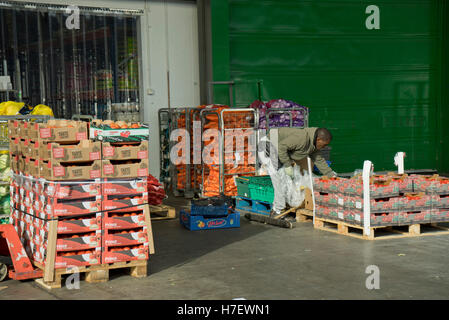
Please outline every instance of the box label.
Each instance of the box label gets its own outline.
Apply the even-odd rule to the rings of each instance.
[[[86,140],[87,138],[87,133],[85,132],[79,132],[77,133],[76,134],[76,140]]]
[[[148,176],[148,169],[146,168],[144,169],[138,169],[137,172],[138,176]]]
[[[63,166],[59,166],[57,167],[53,167],[53,173],[55,177],[64,176],[65,174],[65,168]]]
[[[50,138],[51,136],[51,129],[49,128],[44,128],[40,129],[40,137],[43,138]]]
[[[146,151],[139,151],[137,155],[138,159],[147,159],[148,157],[148,152]]]
[[[103,168],[104,174],[111,175],[114,173],[114,166],[111,164],[107,164],[103,166]]]
[[[54,148],[53,151],[53,157],[56,158],[63,158],[65,154],[65,152],[64,148]]]
[[[104,157],[110,157],[114,156],[115,151],[115,147],[114,147],[108,146],[110,147],[104,147],[103,149],[103,153]]]
[[[89,155],[89,159],[92,160],[100,160],[101,158],[100,152],[90,152]]]
[[[100,178],[101,174],[101,171],[99,170],[91,170],[90,173],[90,178],[94,179],[95,178]]]

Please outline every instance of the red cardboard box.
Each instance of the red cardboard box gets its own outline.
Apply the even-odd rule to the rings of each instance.
[[[103,252],[102,259],[102,263],[111,263],[128,261],[137,260],[148,260],[149,256],[149,252],[148,243],[138,246],[126,247],[116,247],[108,248]]]
[[[94,234],[84,235],[74,235],[68,238],[57,238],[56,251],[76,251],[89,249],[99,247],[101,247],[102,243],[101,235],[101,231]]]
[[[66,182],[63,181],[59,182],[47,182],[42,185],[42,189],[41,193],[45,196],[52,197],[60,199],[75,199],[88,198],[94,196],[101,195],[101,183],[99,179],[95,180],[88,180],[78,183],[74,181],[70,181]]]
[[[123,208],[122,212],[127,211],[143,210],[144,209],[141,205],[148,203],[148,195],[149,194],[145,193],[141,196],[135,197],[131,199],[123,199],[125,198],[117,199],[110,199],[111,196],[106,196],[106,199],[103,199],[102,204],[102,211],[108,211]]]
[[[94,218],[85,218],[62,220],[58,221],[58,234],[64,234],[81,233],[99,230],[103,229],[102,228],[102,222],[101,215],[100,213]]]
[[[104,213],[103,225],[103,229],[109,229],[113,230],[128,229],[136,228],[146,226],[145,216],[143,210],[139,212],[125,213],[114,212]]]
[[[147,191],[147,180],[146,176],[141,178],[129,179],[103,179],[105,180],[101,187],[103,187],[102,192],[103,196],[112,195],[126,195],[139,194],[143,193]]]
[[[103,239],[103,247],[120,246],[130,246],[148,242],[149,241],[148,237],[147,228],[146,226],[136,230],[136,229],[132,230],[122,231],[115,232],[111,230],[106,230]]]
[[[55,259],[55,268],[64,268],[84,266],[101,264],[101,248],[95,248],[97,249],[90,250],[70,252],[66,253],[67,252],[62,252],[58,253]]]
[[[53,198],[47,198],[43,204],[44,211],[47,215],[51,217],[58,216],[66,216],[86,214],[101,211],[101,198],[102,197],[98,196],[94,198],[85,199],[81,200],[73,200],[66,202],[59,202],[60,200]]]

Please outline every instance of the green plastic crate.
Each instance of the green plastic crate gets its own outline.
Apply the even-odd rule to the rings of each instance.
[[[251,177],[236,177],[237,194],[240,196],[248,198],[250,198],[249,179]]]
[[[272,203],[274,199],[274,189],[266,186],[264,187],[260,186],[258,187],[253,187],[249,190],[251,190],[251,199],[256,200]]]
[[[274,199],[274,188],[273,188],[270,176],[262,176],[258,177],[253,177],[258,179],[250,179],[249,187],[251,198],[255,200],[264,201],[272,203]]]

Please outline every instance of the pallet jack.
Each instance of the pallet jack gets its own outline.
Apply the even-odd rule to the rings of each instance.
[[[0,227],[0,256],[10,256],[13,264],[14,265],[8,267],[5,263],[0,263],[0,281],[3,281],[8,275],[10,279],[18,280],[23,280],[43,277],[43,270],[34,268],[26,252],[13,225],[9,224],[2,224]]]
[[[287,214],[296,210],[298,209],[296,208],[291,208],[274,217],[270,217],[269,215],[266,215],[254,213],[248,213],[250,212],[245,213],[245,218],[251,221],[254,221],[268,224],[281,227],[292,229],[295,225],[293,221],[290,221],[284,218]]]
[[[244,217],[251,221],[255,221],[272,225],[292,229],[295,225],[295,221],[291,221],[284,218],[291,212],[296,212],[297,208],[289,208],[280,214],[274,217],[268,215],[246,212]],[[308,170],[310,178],[310,183],[312,187],[311,194],[312,192],[312,199],[313,203],[315,202],[313,194],[312,166],[310,157],[307,157]]]

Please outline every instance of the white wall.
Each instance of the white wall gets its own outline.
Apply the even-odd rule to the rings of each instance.
[[[157,110],[169,106],[169,91],[170,93],[170,107],[184,106],[189,107],[194,107],[200,104],[198,42],[198,33],[196,5],[194,1],[148,1],[145,18],[142,19],[142,28],[148,28],[148,37],[142,32],[143,37],[147,40],[142,39],[143,53],[142,57],[144,70],[143,74],[144,102],[144,119],[153,129],[150,133],[150,173],[159,178],[159,142]],[[147,91],[152,90],[152,95]]]

